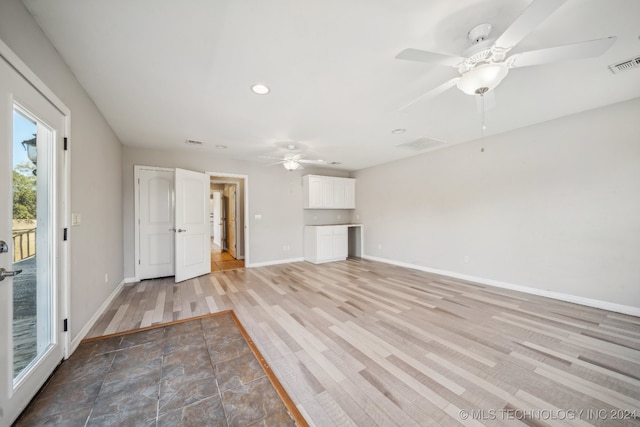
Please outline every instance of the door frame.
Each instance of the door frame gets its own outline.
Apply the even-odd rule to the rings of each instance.
[[[243,220],[244,224],[243,233],[243,258],[239,257],[238,259],[244,259],[245,265],[247,267],[250,263],[249,232],[249,175],[231,173],[206,171],[205,173],[210,176],[210,182],[212,178],[230,178],[243,179],[242,188],[244,192],[244,197],[242,201],[244,205],[243,207],[244,211]],[[238,184],[238,188],[240,187],[240,183],[230,181],[229,184],[233,183]]]
[[[70,179],[71,125],[70,127],[71,111],[64,103],[0,38],[0,55],[31,85],[58,110],[64,117],[64,137],[67,142],[62,158],[62,165],[57,165],[62,171],[62,182],[52,190],[54,199],[63,205],[60,210],[63,218],[56,218],[56,226],[69,230],[71,213]],[[70,310],[70,246],[67,240],[67,244],[60,244],[57,250],[58,262],[58,272],[57,277],[61,300],[60,308],[62,312],[60,317],[72,322]],[[71,354],[71,333],[67,331],[60,334],[63,353],[66,360]]]

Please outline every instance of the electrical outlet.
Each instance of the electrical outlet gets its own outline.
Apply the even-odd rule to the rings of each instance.
[[[341,219],[341,215],[337,215],[337,219],[340,220]]]
[[[464,262],[467,263],[469,263],[470,259],[470,258],[467,254],[464,258]]]
[[[382,244],[378,244],[378,249],[382,249]]]

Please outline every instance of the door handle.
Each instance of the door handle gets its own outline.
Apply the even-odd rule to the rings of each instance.
[[[16,276],[22,272],[22,269],[14,270],[16,271],[8,271],[4,268],[0,268],[0,281],[3,281],[5,277],[11,277]]]
[[[188,231],[185,229],[177,229],[178,234],[179,233]]]
[[[176,229],[174,228],[170,228],[169,231],[174,231],[175,233]]]

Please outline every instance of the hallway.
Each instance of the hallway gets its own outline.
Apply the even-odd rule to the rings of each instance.
[[[214,244],[212,238],[211,243],[211,271],[213,272],[225,270],[232,270],[237,269],[244,268],[244,260],[238,260],[233,258],[227,251],[223,251],[218,245]]]

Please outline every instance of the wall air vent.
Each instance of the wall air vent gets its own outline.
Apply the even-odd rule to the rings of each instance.
[[[408,149],[414,151],[420,151],[428,149],[438,148],[447,144],[443,141],[428,137],[420,137],[413,141],[404,143],[397,145],[397,147],[402,148]]]
[[[640,68],[640,55],[622,62],[617,64],[609,65],[609,69],[615,74],[635,68]]]
[[[187,139],[186,142],[187,145],[203,145],[203,142],[201,141],[189,139]]]

